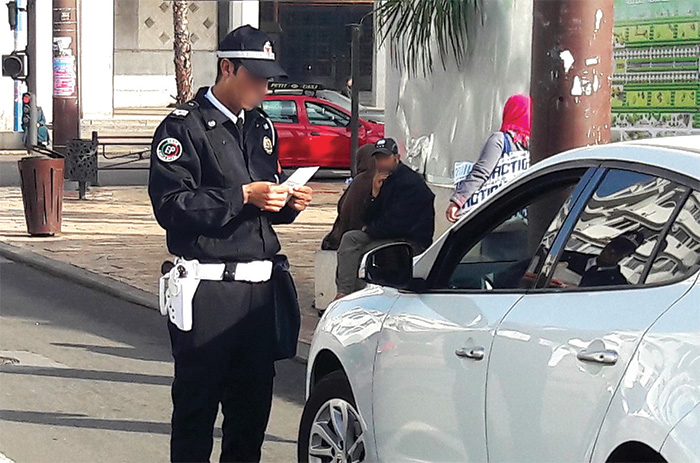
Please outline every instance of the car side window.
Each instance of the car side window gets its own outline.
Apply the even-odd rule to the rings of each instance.
[[[314,125],[336,127],[345,127],[349,125],[350,121],[350,117],[346,114],[330,106],[311,102],[306,102],[305,105],[310,125]]]
[[[572,231],[555,267],[548,286],[562,289],[627,286],[640,284],[644,270],[655,248],[661,233],[687,192],[687,188],[667,179],[641,173],[623,170],[609,170],[587,203]]]
[[[695,191],[689,196],[665,238],[651,267],[645,283],[650,284],[655,284],[689,276],[700,268],[700,192]]]
[[[463,242],[470,244],[455,249],[458,259],[447,280],[446,289],[477,290],[503,290],[526,289],[534,285],[537,276],[531,272],[532,264],[541,260],[541,254],[546,255],[568,213],[571,203],[585,183],[583,181],[577,189],[577,183],[581,176],[579,175],[565,182],[560,182],[554,187],[545,188],[539,187],[536,195],[526,202],[504,208],[500,219],[493,221],[496,225],[474,241],[473,230],[468,223],[460,229],[452,239],[458,243]],[[500,206],[494,205],[497,211]]]
[[[262,108],[266,112],[273,123],[299,123],[296,102],[292,100],[265,100],[262,104]]]

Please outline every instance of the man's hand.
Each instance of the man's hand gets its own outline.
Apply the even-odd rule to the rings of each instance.
[[[253,182],[242,186],[243,198],[244,204],[251,204],[259,208],[264,211],[277,212],[281,210],[285,205],[288,197],[289,191],[288,187],[269,182]]]
[[[389,175],[389,172],[377,172],[374,177],[372,187],[372,196],[376,198],[378,195],[384,182]]]
[[[461,208],[456,204],[452,202],[450,202],[448,207],[446,211],[446,217],[449,222],[454,223],[458,220],[459,216],[459,213]]]
[[[298,211],[302,211],[306,209],[310,203],[312,199],[313,191],[311,187],[305,186],[301,186],[294,188],[291,192],[292,198],[290,202],[290,206],[294,209]]]

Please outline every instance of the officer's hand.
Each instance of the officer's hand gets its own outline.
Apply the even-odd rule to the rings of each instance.
[[[277,212],[282,209],[285,205],[288,197],[289,191],[288,187],[268,182],[254,182],[242,186],[244,204],[252,204],[262,210],[272,212]]]
[[[389,172],[377,172],[374,177],[372,187],[372,196],[377,197],[385,180],[389,176]]]
[[[461,208],[456,204],[452,202],[450,202],[448,207],[446,211],[446,216],[448,221],[455,223],[459,217],[459,212]]]
[[[311,202],[312,198],[313,191],[311,187],[305,186],[301,186],[293,189],[291,193],[292,195],[292,200],[289,202],[292,208],[298,211],[302,211],[306,209]]]

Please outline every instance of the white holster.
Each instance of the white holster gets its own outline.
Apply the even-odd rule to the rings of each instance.
[[[192,327],[192,311],[193,299],[201,280],[220,281],[224,280],[226,264],[222,263],[214,264],[202,264],[196,260],[187,260],[183,258],[176,258],[172,269],[161,277],[159,281],[159,302],[161,314],[169,317],[170,321],[183,331],[190,331]],[[230,276],[233,281],[242,281],[256,283],[267,281],[271,278],[273,264],[272,261],[255,261],[253,262],[235,264],[235,270]]]

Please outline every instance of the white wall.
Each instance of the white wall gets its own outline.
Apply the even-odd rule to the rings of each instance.
[[[388,58],[386,88],[386,134],[397,139],[405,152],[421,156],[414,158],[406,157],[412,167],[423,170],[428,181],[437,184],[450,184],[454,162],[460,160],[476,161],[483,144],[490,133],[500,128],[502,109],[507,98],[514,93],[528,93],[531,55],[532,2],[527,0],[489,0],[483,2],[483,26],[478,19],[472,30],[471,53],[458,69],[453,59],[443,71],[438,53],[434,53],[434,71],[429,77],[412,77],[398,71]],[[436,204],[437,215],[442,217],[443,204]]]
[[[114,35],[114,5],[113,0],[82,0],[79,5],[80,11],[80,43],[81,49],[80,78],[81,103],[82,119],[110,119],[113,115],[113,87]]]

